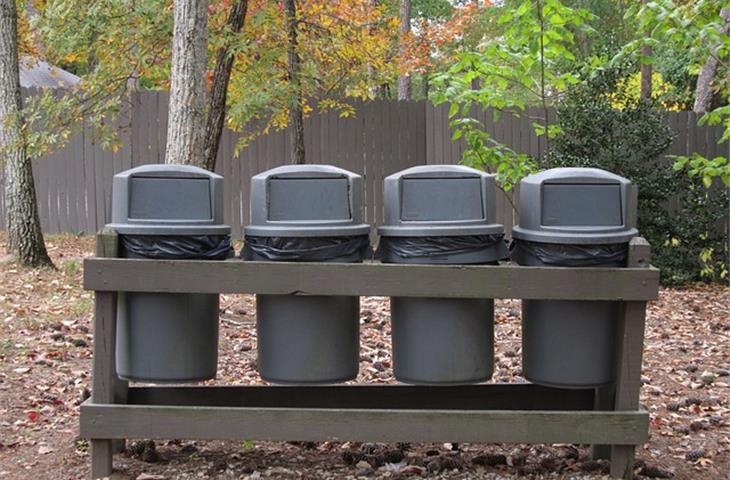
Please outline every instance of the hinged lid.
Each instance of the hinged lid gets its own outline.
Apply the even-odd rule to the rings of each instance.
[[[389,176],[384,180],[384,224],[378,229],[381,236],[448,236],[501,234],[504,226],[496,223],[495,204],[495,183],[493,175],[466,166],[454,165],[429,165],[412,167]]]
[[[362,177],[346,170],[328,165],[289,165],[272,169],[252,177],[250,200],[251,222],[245,229],[245,235],[254,236],[298,237],[311,236],[350,236],[369,234],[370,226],[363,223],[362,205],[363,189]]]
[[[513,228],[513,237],[517,239],[548,243],[577,244],[606,244],[627,242],[639,232],[635,229],[636,207],[631,182],[625,178],[603,170],[592,168],[555,168],[526,177],[520,183],[520,213],[519,224]]]
[[[106,226],[124,234],[177,235],[196,235],[229,234],[231,228],[223,223],[223,177],[197,167],[182,165],[163,165],[155,164],[141,166],[116,174],[113,180],[112,223]]]

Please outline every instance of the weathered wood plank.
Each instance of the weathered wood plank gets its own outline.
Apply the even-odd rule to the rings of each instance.
[[[115,385],[113,379],[115,375],[113,362],[114,354],[114,347],[116,304],[116,292],[95,292],[96,298],[95,302],[96,308],[94,322],[92,397],[93,401],[98,403],[109,404],[114,402]],[[113,445],[112,437],[95,437],[91,443],[92,469],[92,478],[106,477],[111,474]]]
[[[112,229],[103,228],[98,232],[96,240],[95,253],[98,258],[114,258],[118,256],[119,250],[119,243],[118,234]]]
[[[614,410],[615,386],[610,384],[609,386],[601,387],[595,389],[594,404],[594,410],[599,411],[610,411]],[[592,445],[591,457],[596,460],[601,459],[610,460],[611,456],[611,445],[597,445]]]
[[[658,270],[651,268],[634,269],[537,267],[527,267],[510,265],[486,266],[381,264],[372,262],[357,264],[267,262],[245,262],[237,259],[217,262],[189,260],[184,261],[89,258],[84,261],[84,287],[89,290],[159,292],[290,294],[379,295],[454,298],[505,298],[605,300],[644,300],[658,298]]]
[[[618,411],[633,411],[638,409],[641,383],[641,375],[645,327],[646,301],[625,301],[623,307],[622,317],[620,321],[618,355],[619,362],[618,366],[614,402],[614,408]],[[634,445],[624,445],[611,444],[611,462],[610,473],[612,477],[625,479],[629,480],[633,478],[633,468],[635,449]],[[650,246],[644,238],[635,238],[630,241],[627,265],[634,268],[643,268],[648,269],[650,265]]]
[[[92,480],[103,479],[107,478],[112,474],[113,464],[112,441],[107,439],[91,439],[91,476]]]
[[[128,382],[121,380],[116,374],[115,360],[116,320],[116,293],[98,292],[96,299],[96,311],[94,321],[94,343],[92,399],[105,398],[104,403],[126,403],[128,388]],[[97,236],[96,249],[96,256],[113,258],[118,256],[119,250],[118,236],[115,231],[108,229],[102,229]],[[124,448],[124,439],[111,441],[111,452],[121,452]],[[92,454],[92,462],[99,461],[106,465],[103,455]],[[104,452],[107,448],[106,443],[96,447]]]
[[[73,175],[74,189],[74,203],[71,209],[73,213],[72,220],[72,227],[76,233],[82,233],[87,231],[87,215],[85,189],[84,141],[83,133],[79,133],[73,139],[69,146],[73,154],[71,161],[71,170]]]
[[[111,360],[114,356],[114,331],[116,311],[116,292],[97,291],[96,296],[96,307],[94,325],[93,368],[93,376],[92,397],[96,403],[113,403],[114,391],[113,378],[115,374],[113,364]]]
[[[146,405],[291,408],[395,409],[482,410],[552,410],[557,411],[592,410],[595,393],[590,389],[559,389],[530,384],[492,384],[461,386],[448,386],[435,388],[427,386],[358,384],[354,385],[320,386],[173,386],[131,387],[128,396],[128,404]]]
[[[635,444],[647,441],[648,414],[644,412],[566,412],[520,411],[401,410],[253,408],[165,406],[107,405],[87,403],[81,407],[81,437],[144,438],[245,439],[279,441],[373,441],[388,442],[401,441],[428,442],[445,441],[504,443],[588,443],[595,442]]]
[[[85,233],[89,234],[98,230],[97,222],[95,181],[96,176],[95,171],[94,146],[92,142],[92,129],[85,123],[82,131],[83,141],[84,182],[84,190],[86,198],[86,222]]]

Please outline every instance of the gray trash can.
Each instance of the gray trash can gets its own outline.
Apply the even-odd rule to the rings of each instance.
[[[529,266],[626,267],[628,241],[638,233],[635,228],[636,206],[631,193],[631,184],[627,179],[603,170],[590,168],[557,168],[526,177],[520,184],[520,224],[513,228],[514,248],[511,256],[516,263]],[[611,384],[615,378],[614,371],[620,302],[589,301],[524,300],[522,304],[523,374],[532,383],[563,388],[587,388]]]
[[[384,185],[384,223],[379,229],[380,240],[378,255],[384,263],[427,264],[493,264],[509,255],[503,239],[503,226],[495,222],[495,176],[465,166],[447,165],[413,167],[386,177]],[[482,382],[491,378],[493,372],[494,342],[493,338],[494,304],[493,299],[463,299],[391,297],[391,312],[394,374],[399,381],[416,384],[465,384]]]
[[[246,260],[267,261],[360,262],[370,254],[369,225],[362,222],[362,177],[346,170],[326,165],[293,165],[275,168],[254,176],[251,181],[251,224],[245,228],[245,243],[242,255]],[[258,367],[262,378],[273,383],[290,384],[322,384],[346,381],[357,377],[359,362],[359,296],[279,295],[257,295]]]
[[[113,182],[112,223],[106,226],[119,232],[120,256],[128,258],[181,259],[201,259],[220,260],[228,257],[231,251],[229,226],[223,224],[223,178],[198,167],[175,165],[145,165],[115,175]],[[155,383],[199,381],[215,377],[217,364],[219,295],[213,294],[179,294],[131,292],[120,292],[118,299],[116,365],[118,376],[129,380]]]

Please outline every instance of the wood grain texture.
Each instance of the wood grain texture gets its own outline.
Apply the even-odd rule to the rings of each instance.
[[[115,384],[114,354],[116,303],[116,292],[95,292],[95,308],[93,354],[92,398],[95,403],[114,404]],[[111,475],[113,444],[111,437],[96,437],[91,443],[92,471],[92,478],[99,478]]]
[[[87,402],[82,406],[81,436],[85,438],[109,437],[114,438],[157,438],[236,439],[283,441],[366,441],[389,442],[399,441],[430,442],[444,441],[504,443],[584,443],[599,442],[617,444],[636,444],[647,440],[648,413],[644,412],[570,412],[470,410],[400,410],[268,408],[174,406],[101,405]]]
[[[128,388],[128,382],[120,379],[116,374],[115,357],[116,331],[116,293],[103,292],[97,295],[94,323],[94,343],[92,396],[107,399],[104,403],[126,403]],[[109,229],[102,229],[97,236],[96,247],[96,252],[98,256],[114,258],[119,255],[119,242],[117,233]],[[125,440],[118,439],[111,442],[111,452],[121,452],[125,446]],[[106,460],[101,459],[102,455],[98,453],[92,455],[92,462],[101,461],[106,465]],[[97,450],[106,451],[107,445],[97,446]]]
[[[104,439],[91,439],[91,476],[92,480],[108,478],[112,474],[113,466],[113,444],[112,440]]]
[[[358,264],[266,262],[247,262],[239,260],[217,261],[183,261],[91,258],[84,261],[84,287],[88,290],[162,292],[289,294],[373,295],[454,298],[514,298],[533,299],[638,300],[655,299],[658,295],[658,270],[651,268],[632,269],[588,268],[574,269],[558,267],[529,267],[509,265],[485,266],[381,264],[374,262]]]
[[[617,376],[613,403],[616,411],[636,411],[639,407],[639,401],[645,327],[646,301],[626,301],[623,305],[619,331],[618,360]],[[635,445],[622,445],[612,444],[611,449],[611,460],[610,473],[612,477],[617,478],[632,479],[635,450]],[[635,238],[630,242],[627,266],[635,268],[650,269],[650,246],[644,238]]]

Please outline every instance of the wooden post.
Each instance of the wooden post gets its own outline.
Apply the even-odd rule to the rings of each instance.
[[[610,411],[614,410],[615,386],[611,385],[594,389],[594,410],[599,411]],[[611,445],[592,445],[592,458],[597,460],[600,459],[610,460],[611,449]]]
[[[117,378],[115,364],[115,349],[117,293],[112,291],[95,291],[95,300],[92,394],[91,398],[94,404],[102,404],[125,403],[128,383]],[[121,451],[124,447],[124,440],[98,439],[91,439],[92,479],[107,477],[112,473],[112,456],[115,451]],[[118,257],[118,237],[115,231],[103,229],[97,234],[96,253],[97,257]]]
[[[619,336],[621,340],[614,399],[614,409],[620,411],[634,411],[639,409],[639,399],[641,383],[641,373],[645,325],[646,301],[625,301],[623,305],[623,310],[619,328]],[[610,476],[616,478],[633,479],[633,469],[635,450],[635,445],[612,445],[610,457]],[[644,238],[636,237],[630,242],[628,256],[628,266],[649,268],[650,264],[650,245]]]

